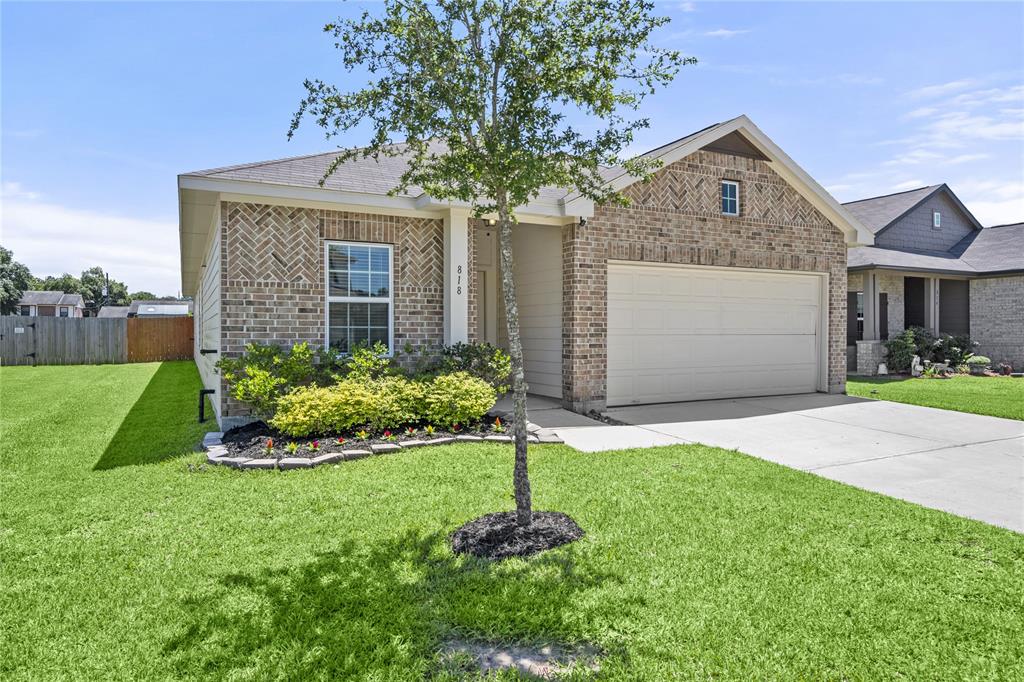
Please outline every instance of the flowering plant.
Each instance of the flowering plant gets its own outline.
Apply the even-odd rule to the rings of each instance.
[[[407,426],[405,430],[405,434],[409,436],[415,435],[416,431],[417,430],[410,426]]]
[[[498,433],[502,433],[506,431],[506,427],[502,423],[500,418],[496,418],[492,427],[493,431]]]
[[[367,431],[365,429],[361,429],[355,434],[357,438],[361,440],[365,440],[367,439],[369,435]]]
[[[314,440],[308,444],[311,451],[315,452],[319,450],[320,448],[320,444],[318,440]]]
[[[424,432],[428,435],[433,435],[435,432],[435,427],[432,425],[428,425],[424,427]]]
[[[299,447],[297,443],[293,442],[289,442],[286,446],[287,453],[294,455],[297,451]]]
[[[274,443],[272,438],[268,438],[265,444],[264,450],[267,455],[269,455],[273,452]]]
[[[462,427],[458,423],[454,423],[451,428],[452,432],[456,433],[460,431]]]
[[[346,439],[342,437],[338,437],[336,440],[337,445],[343,445],[346,441]]]
[[[388,441],[392,441],[396,440],[396,436],[392,434],[393,433],[389,430],[385,430],[383,434],[384,439]]]

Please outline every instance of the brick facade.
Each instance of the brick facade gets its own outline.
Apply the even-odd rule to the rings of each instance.
[[[608,259],[829,273],[829,320],[828,383],[830,392],[845,391],[846,245],[842,232],[801,196],[764,161],[706,151],[700,151],[659,171],[649,183],[632,185],[625,191],[632,203],[630,207],[602,206],[584,226],[568,225],[563,232],[563,401],[576,411],[603,407],[606,399],[607,269]],[[733,218],[720,215],[720,179],[740,181],[741,216]]]
[[[302,341],[321,347],[325,340],[325,303],[324,240],[382,243],[393,245],[393,299],[394,341],[396,349],[440,345],[443,339],[443,228],[441,219],[415,218],[244,203],[221,203],[221,356],[236,357],[250,341],[288,345]],[[248,415],[247,407],[225,397],[222,417]]]
[[[981,278],[970,280],[970,337],[979,344],[975,353],[989,357],[995,363],[1009,363],[1017,372],[1024,371],[1024,275],[1005,277]]]

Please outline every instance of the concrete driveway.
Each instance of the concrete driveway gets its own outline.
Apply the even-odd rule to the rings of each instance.
[[[569,426],[552,430],[569,445],[585,452],[697,442],[732,449],[838,481],[1024,533],[1024,422],[896,403],[833,395],[808,394],[804,395],[681,403],[610,409],[607,414],[625,426]]]

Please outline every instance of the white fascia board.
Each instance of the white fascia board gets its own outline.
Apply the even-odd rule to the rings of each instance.
[[[288,205],[327,208],[335,210],[355,210],[376,209],[375,212],[387,212],[397,215],[409,215],[425,217],[436,217],[436,211],[424,211],[418,208],[416,198],[293,186],[249,181],[219,179],[196,176],[179,176],[179,188],[219,192],[223,201],[258,201],[270,199],[275,203],[289,202]]]
[[[560,199],[556,202],[533,202],[515,208],[515,213],[520,222],[534,222],[540,219],[546,222],[556,218],[559,224],[566,222],[565,217],[573,218],[570,222],[574,222],[577,217],[590,217],[579,214],[572,214],[567,212],[565,202]],[[416,198],[417,207],[423,210],[446,211],[452,209],[472,210],[473,206],[470,202],[458,201],[438,200],[424,193]],[[592,214],[592,201],[591,203],[591,216]]]

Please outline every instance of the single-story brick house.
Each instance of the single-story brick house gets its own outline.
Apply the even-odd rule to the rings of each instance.
[[[580,412],[615,405],[815,391],[844,392],[846,371],[846,247],[872,243],[873,236],[744,115],[676,140],[648,153],[664,163],[650,183],[641,183],[616,169],[606,169],[608,182],[632,198],[630,207],[601,206],[561,188],[544,188],[530,204],[518,208],[513,247],[527,378],[532,393],[560,398],[566,407]],[[317,183],[337,152],[219,168],[178,176],[183,293],[195,299],[196,360],[222,425],[238,423],[248,412],[228,397],[213,365],[218,357],[238,355],[248,341],[329,345],[342,351],[361,340],[382,340],[392,348],[431,346],[462,341],[504,342],[496,232],[488,219],[472,219],[469,206],[440,201],[416,190],[388,197],[405,165],[400,157],[346,163],[321,186]]]
[[[59,291],[30,291],[24,291],[17,305],[15,315],[34,317],[39,316],[46,316],[76,318],[83,318],[85,309],[83,297],[79,294],[70,294]]]
[[[1024,223],[984,228],[945,183],[847,203],[843,206],[875,235],[874,245],[853,246],[848,253],[848,366],[860,374],[875,374],[884,352],[883,342],[912,326],[922,326],[937,334],[967,334],[980,345],[974,351],[1020,370],[1024,365]]]

